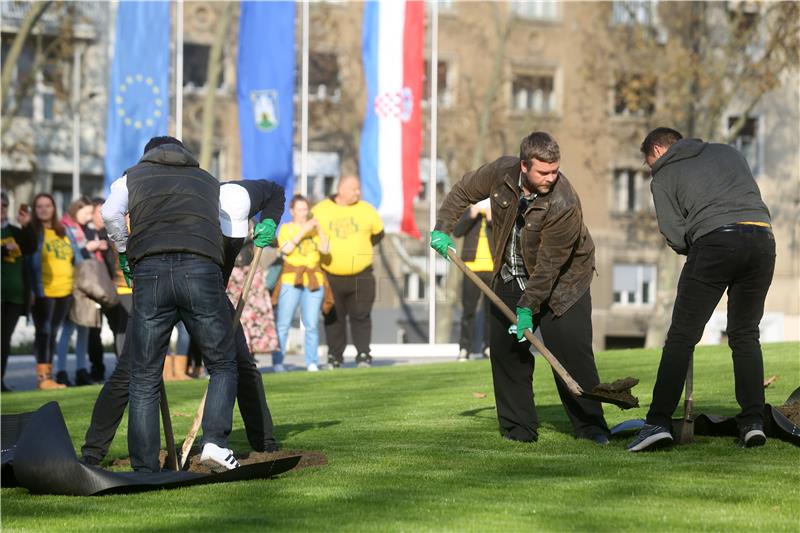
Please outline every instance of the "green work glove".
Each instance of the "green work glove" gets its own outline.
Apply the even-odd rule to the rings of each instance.
[[[431,248],[432,248],[444,258],[449,260],[448,257],[448,249],[456,250],[454,243],[448,234],[433,229],[430,234],[431,238],[430,243]]]
[[[253,240],[256,247],[263,248],[272,244],[275,238],[276,223],[271,219],[268,218],[263,220],[255,226],[253,234]]]
[[[127,257],[125,252],[119,253],[119,265],[126,283],[129,288],[132,287],[131,279],[132,277],[130,267],[128,263]]]
[[[516,307],[517,326],[516,331],[517,340],[521,342],[524,338],[524,334],[525,330],[530,329],[533,333],[533,317],[531,309],[526,307]]]

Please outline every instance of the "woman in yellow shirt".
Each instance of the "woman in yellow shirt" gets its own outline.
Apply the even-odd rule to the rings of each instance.
[[[289,204],[293,222],[282,224],[278,237],[279,249],[284,258],[284,264],[278,291],[277,326],[280,351],[273,353],[273,366],[275,371],[282,371],[288,331],[299,304],[301,311],[301,317],[305,330],[305,363],[308,371],[318,371],[317,353],[319,341],[318,323],[324,292],[324,276],[320,268],[320,255],[329,253],[329,238],[323,233],[317,220],[309,218],[310,206],[308,200],[301,195],[295,195]]]
[[[73,268],[74,253],[73,244],[64,226],[59,222],[53,197],[45,193],[39,193],[34,199],[32,221],[22,229],[33,233],[32,237],[37,244],[35,253],[27,258],[35,298],[32,311],[35,328],[34,348],[37,364],[38,389],[51,389],[64,388],[64,385],[56,383],[52,378],[52,363],[56,345],[56,337],[69,311],[72,297],[74,266]]]

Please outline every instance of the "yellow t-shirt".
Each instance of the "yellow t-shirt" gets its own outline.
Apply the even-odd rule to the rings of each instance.
[[[44,228],[44,238],[41,253],[42,283],[45,297],[58,298],[68,296],[72,293],[74,268],[73,264],[74,252],[67,236],[59,237],[52,229]]]
[[[313,269],[319,266],[320,260],[320,238],[315,229],[306,234],[290,254],[284,256],[284,263],[298,267],[305,267]],[[301,226],[293,222],[289,222],[282,225],[279,231],[278,238],[279,249],[292,240],[301,230]],[[297,276],[293,273],[283,273],[281,277],[281,283],[286,284],[293,285]],[[319,285],[323,285],[323,276],[321,272],[317,272],[316,277]],[[309,277],[307,272],[303,277],[303,286],[309,286]]]
[[[475,272],[493,272],[493,262],[489,245],[488,238],[486,234],[486,218],[480,217],[482,218],[475,258],[473,261],[465,262],[465,265]]]
[[[363,201],[347,206],[338,205],[332,199],[325,199],[312,209],[313,216],[319,220],[322,230],[329,238],[330,254],[323,257],[321,264],[323,270],[335,275],[352,275],[360,273],[372,265],[373,259],[373,248],[371,237],[382,232],[384,228],[383,223],[374,207]]]

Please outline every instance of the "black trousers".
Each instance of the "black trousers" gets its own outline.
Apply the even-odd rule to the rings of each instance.
[[[369,354],[372,328],[371,313],[376,295],[376,283],[372,267],[370,267],[360,273],[352,276],[339,276],[327,274],[334,297],[334,309],[326,315],[324,320],[329,359],[335,359],[341,362],[347,342],[347,334],[346,327],[348,318],[353,343],[358,353]]]
[[[95,403],[90,424],[85,437],[85,442],[81,450],[82,455],[101,461],[106,455],[128,404],[131,361],[129,350],[131,340],[130,329],[125,337],[125,344],[117,361],[116,367],[103,386]],[[247,344],[243,329],[238,326],[235,336],[238,376],[237,398],[249,444],[256,451],[263,451],[276,444],[273,421],[268,407],[261,374]],[[230,311],[232,318],[235,311],[231,303]]]
[[[516,336],[508,333],[510,322],[494,305],[490,314],[491,356],[492,373],[498,419],[501,433],[511,439],[527,441],[537,440],[539,423],[534,401],[533,383],[534,359],[530,352],[530,342],[518,342]],[[589,290],[568,310],[563,315],[556,317],[546,305],[542,305],[542,311],[534,317],[534,325],[539,327],[545,344],[578,384],[586,390],[592,390],[599,382],[592,346],[591,299]],[[554,372],[558,393],[577,437],[586,437],[600,433],[608,435],[609,431],[599,402],[573,396],[566,386]],[[523,292],[514,280],[506,284],[499,277],[494,289],[497,294],[511,309],[515,308]]]
[[[0,321],[1,325],[0,338],[0,350],[2,357],[2,377],[4,377],[6,371],[8,358],[10,353],[10,348],[11,340],[14,330],[23,311],[23,305],[9,302],[3,301],[0,310]]]
[[[462,307],[463,311],[460,326],[460,333],[459,348],[471,352],[473,339],[475,318],[482,295],[480,290],[475,283],[465,277],[462,282]],[[491,304],[487,297],[482,297],[484,315],[483,328],[481,338],[481,350],[489,345],[489,316]],[[481,280],[489,286],[491,286],[492,280],[492,272],[474,272]]]
[[[736,398],[741,408],[737,420],[740,426],[763,422],[764,395],[763,384],[763,363],[758,326],[763,315],[765,299],[772,279],[775,263],[775,240],[770,232],[745,226],[739,231],[710,233],[697,240],[691,247],[679,280],[671,323],[664,346],[653,393],[653,398],[647,417],[647,423],[670,427],[672,416],[680,400],[690,359],[708,321],[726,289],[728,293],[728,318],[727,329],[728,343],[732,351]]]
[[[37,364],[52,364],[58,334],[63,323],[69,312],[73,297],[69,296],[58,298],[40,297],[36,296],[32,310],[32,315],[35,327],[34,347]]]
[[[123,349],[128,318],[132,309],[132,294],[126,294],[124,295],[118,295],[121,303],[111,308],[103,308],[103,313],[114,336],[114,343],[115,353],[118,359]],[[101,328],[90,328],[88,340],[88,355],[91,365],[90,375],[93,380],[98,381],[102,381],[105,376],[104,351],[101,336]]]

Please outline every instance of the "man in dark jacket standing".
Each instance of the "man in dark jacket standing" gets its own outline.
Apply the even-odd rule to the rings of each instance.
[[[283,213],[285,197],[283,188],[278,184],[265,180],[250,180],[223,183],[220,187],[220,199],[219,222],[224,238],[225,259],[223,269],[223,282],[226,286],[236,258],[249,232],[249,220],[260,213],[262,220],[254,229],[255,246],[263,247],[271,244],[269,227],[275,228]],[[128,403],[131,366],[131,335],[127,336],[115,368],[98,395],[82,449],[82,461],[87,464],[99,465],[107,453]],[[254,450],[260,452],[273,452],[280,449],[274,435],[273,422],[264,391],[262,377],[255,360],[248,347],[242,327],[238,325],[235,332],[236,360],[238,371],[237,399],[249,444]],[[228,299],[227,303],[231,318],[235,315],[235,310]]]
[[[539,423],[533,399],[532,379],[534,360],[524,339],[524,330],[539,327],[545,343],[574,379],[587,391],[599,384],[592,348],[591,303],[589,288],[594,272],[594,244],[584,223],[579,198],[566,177],[559,172],[560,148],[548,133],[534,132],[521,141],[520,158],[506,156],[466,174],[447,196],[440,209],[436,228],[431,235],[431,246],[445,258],[453,243],[449,236],[460,216],[469,205],[490,197],[493,222],[493,289],[508,306],[516,308],[518,326],[515,333],[509,334],[510,323],[499,310],[493,308],[490,319],[490,342],[492,370],[499,424],[502,433],[506,439],[528,442],[537,441]],[[575,435],[602,444],[608,443],[608,428],[599,402],[573,396],[556,375],[556,382],[560,397],[573,426]]]
[[[111,193],[102,211],[109,236],[120,254],[120,262],[125,272],[130,261],[135,282],[131,334],[132,370],[131,374],[128,442],[133,470],[158,473],[160,440],[159,402],[162,370],[172,328],[180,318],[200,347],[210,376],[207,400],[202,423],[204,444],[202,459],[228,469],[240,466],[227,446],[237,385],[234,339],[221,271],[224,261],[223,238],[219,223],[219,181],[199,167],[193,155],[176,138],[156,136],[147,143],[142,159],[111,186]],[[131,232],[129,239],[125,216],[129,212]]]
[[[775,244],[770,225],[770,215],[744,156],[728,145],[706,143],[698,139],[683,139],[680,133],[668,128],[657,128],[646,137],[640,148],[653,175],[651,186],[659,227],[669,246],[688,258],[679,279],[671,324],[664,347],[645,427],[628,447],[630,451],[640,451],[670,444],[673,440],[670,430],[672,415],[678,405],[695,344],[701,339],[705,325],[727,288],[728,292],[728,318],[727,333],[733,357],[736,397],[742,411],[737,416],[742,446],[751,447],[765,445],[766,439],[763,429],[763,362],[758,329],[775,266]]]

